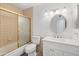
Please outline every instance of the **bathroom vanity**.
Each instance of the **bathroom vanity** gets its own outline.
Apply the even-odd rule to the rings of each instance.
[[[45,37],[43,40],[43,56],[79,56],[79,41],[77,40],[71,39],[57,38],[49,37]]]
[[[72,38],[74,39],[68,39],[63,37],[63,35],[65,31],[68,27],[67,24],[68,26],[67,22],[68,23],[66,18],[62,15],[60,14],[61,15],[56,15],[51,19],[51,23],[50,27],[53,32],[53,33],[57,34],[51,37],[52,36],[49,36],[44,38],[43,41],[43,55],[46,56],[79,56],[79,42],[78,37],[76,34],[76,39]],[[61,34],[62,34],[62,35],[61,36]],[[75,36],[75,35],[74,34],[74,36]],[[55,36],[57,37],[54,37]]]

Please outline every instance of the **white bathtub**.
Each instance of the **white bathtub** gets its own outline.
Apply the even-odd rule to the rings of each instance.
[[[26,43],[24,46],[20,47],[15,50],[14,50],[11,52],[3,56],[19,56],[23,54],[24,52],[24,47],[28,45]]]

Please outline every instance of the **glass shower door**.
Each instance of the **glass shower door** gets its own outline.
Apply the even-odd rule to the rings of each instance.
[[[19,41],[19,46],[22,46],[29,42],[29,19],[27,17],[19,16],[18,25],[19,23],[18,29],[19,27],[19,38],[18,43]]]

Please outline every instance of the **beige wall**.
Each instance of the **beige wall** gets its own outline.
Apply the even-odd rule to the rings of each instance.
[[[4,3],[0,3],[0,9],[5,9],[11,12],[18,14],[23,14],[23,11],[11,5]]]
[[[4,54],[9,52],[17,48],[17,32],[18,34],[17,29],[18,29],[17,25],[18,21],[17,23],[18,18],[16,14],[11,13],[1,10],[0,11],[0,55],[4,55]],[[13,48],[12,49],[12,47],[13,47]],[[8,50],[7,51],[7,49],[8,49]],[[1,54],[1,52],[2,52],[2,53]]]
[[[32,18],[33,7],[32,9],[32,7],[24,10],[23,9],[23,14],[28,17],[31,18]]]

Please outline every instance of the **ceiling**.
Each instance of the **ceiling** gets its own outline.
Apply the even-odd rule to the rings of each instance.
[[[12,5],[22,10],[35,6],[40,5],[40,3],[10,3],[10,5]]]

